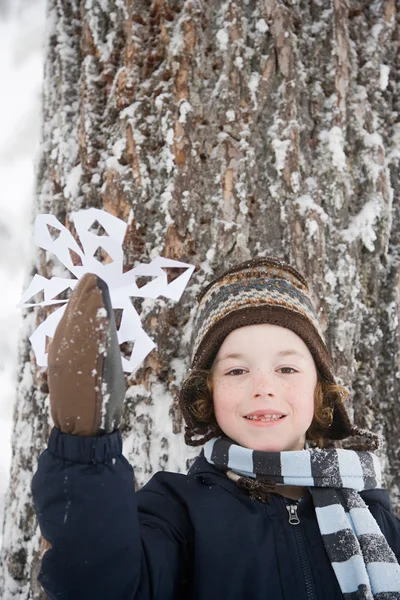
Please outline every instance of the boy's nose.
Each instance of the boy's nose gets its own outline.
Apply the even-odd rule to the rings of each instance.
[[[253,392],[255,396],[274,395],[275,391],[275,385],[273,381],[273,374],[268,372],[269,373],[263,372],[257,372],[254,377],[254,383]]]

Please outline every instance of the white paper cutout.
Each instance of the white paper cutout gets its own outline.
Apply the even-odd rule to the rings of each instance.
[[[80,246],[76,241],[68,229],[60,223],[53,214],[41,214],[36,217],[34,236],[35,243],[42,248],[54,254],[76,278],[74,279],[55,277],[49,279],[36,274],[21,299],[20,307],[42,306],[60,304],[64,305],[54,312],[35,330],[30,338],[38,366],[47,366],[46,337],[52,338],[56,328],[65,310],[68,300],[55,298],[70,287],[72,291],[84,273],[94,273],[104,280],[109,288],[113,309],[122,309],[122,316],[118,334],[119,343],[134,342],[132,354],[129,359],[121,356],[124,371],[133,372],[156,345],[142,328],[139,316],[129,297],[138,297],[155,299],[162,295],[178,302],[194,270],[194,265],[158,256],[148,264],[140,264],[123,274],[123,250],[122,246],[127,227],[126,223],[102,210],[91,208],[71,213],[71,219],[79,236]],[[162,268],[175,268],[184,269],[183,273],[168,284],[168,275]],[[106,265],[94,257],[99,247],[106,251],[112,261]],[[104,229],[106,235],[96,235],[89,230],[96,222]],[[137,277],[151,277],[148,283],[139,287],[136,282]],[[37,294],[43,292],[44,300],[40,302],[28,302]],[[70,250],[79,257],[81,265],[73,265]],[[54,240],[48,227],[54,228],[53,236],[58,238]]]

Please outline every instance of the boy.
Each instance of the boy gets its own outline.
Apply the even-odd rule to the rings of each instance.
[[[51,599],[142,600],[214,600],[318,600],[361,599],[392,600],[400,597],[400,524],[391,511],[388,493],[380,487],[378,458],[370,451],[377,447],[377,437],[370,433],[362,445],[357,437],[365,433],[352,424],[343,405],[344,390],[335,383],[331,360],[312,304],[306,280],[297,270],[277,258],[261,258],[233,267],[211,282],[201,295],[195,326],[191,369],[178,398],[186,421],[185,439],[189,445],[206,445],[187,475],[159,472],[135,495],[131,467],[123,456],[119,425],[122,403],[115,325],[106,286],[93,275],[84,276],[76,288],[49,350],[49,378],[51,410],[55,425],[32,482],[33,497],[41,531],[52,546],[44,555],[39,580]],[[334,441],[344,439],[354,445],[352,450],[334,449]]]

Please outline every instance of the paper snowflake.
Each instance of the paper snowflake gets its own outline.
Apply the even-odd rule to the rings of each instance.
[[[41,306],[61,304],[61,308],[52,313],[34,332],[30,338],[39,366],[47,366],[46,340],[53,337],[56,328],[65,310],[68,300],[56,298],[69,289],[73,290],[84,273],[95,273],[108,284],[113,308],[122,310],[121,322],[118,331],[118,343],[133,342],[133,349],[129,360],[121,355],[123,370],[130,373],[139,365],[156,345],[142,328],[140,318],[131,301],[130,297],[151,298],[155,299],[162,295],[178,302],[194,270],[194,266],[186,263],[161,257],[154,258],[150,264],[140,264],[123,274],[123,251],[122,246],[127,227],[127,223],[102,210],[90,208],[70,214],[80,241],[79,245],[68,229],[60,223],[53,214],[41,214],[36,217],[34,233],[34,242],[42,248],[54,254],[76,278],[53,277],[49,279],[36,274],[21,299],[21,307]],[[172,268],[182,270],[181,274],[169,283],[167,270]],[[38,293],[44,293],[44,300],[40,302],[28,302]],[[108,255],[106,265],[98,259],[100,251]],[[150,280],[142,285],[144,279]]]

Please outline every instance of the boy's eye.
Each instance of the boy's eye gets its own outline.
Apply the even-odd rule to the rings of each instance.
[[[235,375],[233,376],[241,375],[246,372],[244,369],[240,368],[236,368],[227,372],[226,375]],[[295,369],[291,367],[282,367],[278,369],[278,371],[282,371],[282,370],[287,374],[297,373],[298,371]]]
[[[237,369],[233,369],[225,374],[228,374],[226,375],[239,374],[239,375],[245,372],[244,369],[236,368]]]

